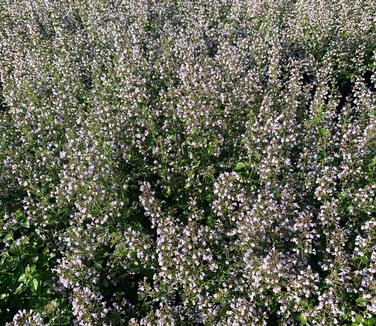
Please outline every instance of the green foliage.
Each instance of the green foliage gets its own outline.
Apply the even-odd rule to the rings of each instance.
[[[1,281],[0,286],[0,319],[2,324],[8,321],[17,311],[21,306],[25,309],[32,309],[36,311],[42,312],[52,325],[60,325],[61,320],[66,320],[66,325],[69,324],[70,317],[69,310],[64,310],[68,307],[65,299],[61,298],[60,295],[53,290],[54,283],[52,269],[56,264],[56,253],[49,248],[43,240],[34,232],[30,232],[30,226],[29,222],[24,220],[22,214],[18,210],[16,215],[19,219],[20,227],[10,232],[1,232],[0,235],[5,246],[0,254],[0,277]]]

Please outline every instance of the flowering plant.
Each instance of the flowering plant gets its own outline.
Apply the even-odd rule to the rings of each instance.
[[[375,127],[376,7],[374,0],[268,0],[89,0],[0,0],[0,322],[7,325],[376,325],[376,224],[375,213],[376,131]]]

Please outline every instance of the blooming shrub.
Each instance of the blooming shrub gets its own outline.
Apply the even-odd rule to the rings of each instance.
[[[0,133],[0,322],[9,325],[376,325],[376,221],[375,212],[376,132],[375,125],[376,3],[372,0],[209,0],[89,0],[0,0],[0,74],[1,80]]]

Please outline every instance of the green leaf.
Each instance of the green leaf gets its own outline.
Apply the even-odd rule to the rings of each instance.
[[[24,283],[21,283],[16,289],[14,293],[17,294],[19,294],[23,292],[25,286]]]
[[[39,282],[38,280],[34,278],[33,280],[32,278],[32,282],[31,286],[32,284],[32,289],[35,291],[37,291],[39,286]]]
[[[24,215],[23,211],[19,209],[16,211],[16,217],[18,218],[22,218]]]
[[[8,233],[4,238],[5,241],[7,242],[11,240],[13,240],[13,238],[12,234]]]
[[[352,322],[352,326],[357,326],[364,323],[364,318],[359,314],[357,314],[355,318],[355,320],[353,324]]]
[[[329,129],[328,131],[326,128],[320,126],[318,129],[319,131],[319,135],[324,138],[328,138],[330,135]]]
[[[307,318],[304,314],[300,314],[300,315],[296,317],[296,320],[300,322],[302,325],[306,325],[308,321],[307,322]]]
[[[169,186],[165,188],[163,192],[163,195],[167,198],[171,196],[172,191],[170,186]]]
[[[235,167],[235,171],[240,171],[246,168],[247,167],[246,163],[242,162],[238,162]]]
[[[367,299],[363,297],[360,297],[356,299],[356,301],[357,305],[361,307],[365,307],[366,306],[368,301]]]
[[[27,278],[26,274],[21,274],[21,275],[18,280],[18,282],[25,282]]]
[[[30,221],[29,220],[25,220],[21,225],[26,228],[30,228]]]
[[[141,292],[138,292],[138,301],[144,301],[145,297],[146,297],[145,293]]]
[[[361,260],[364,265],[368,265],[369,264],[369,260],[368,256],[362,256]]]
[[[9,296],[9,294],[8,293],[4,293],[0,295],[0,300],[3,300]]]

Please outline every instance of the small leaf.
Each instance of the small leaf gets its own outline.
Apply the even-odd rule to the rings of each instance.
[[[32,289],[35,291],[37,291],[39,286],[39,284],[38,280],[34,278],[33,280],[32,278]]]
[[[29,220],[25,220],[22,224],[22,226],[26,228],[30,228],[30,221]]]
[[[167,139],[175,141],[176,139],[176,135],[172,134],[171,134],[167,136]]]
[[[302,325],[306,325],[307,323],[307,318],[304,314],[300,314],[300,315],[296,317],[296,320],[300,322]]]
[[[10,295],[8,293],[4,293],[0,295],[0,300],[2,300],[8,297]]]
[[[146,297],[145,293],[139,292],[138,295],[138,301],[144,301],[145,297]]]
[[[24,288],[24,283],[21,283],[16,289],[14,293],[17,294],[21,294],[19,293],[23,292]]]
[[[13,238],[12,234],[8,233],[4,238],[4,241],[9,242],[7,241],[13,240]]]
[[[357,305],[361,307],[365,307],[366,306],[368,301],[367,299],[363,297],[360,297],[356,299],[356,301]]]
[[[21,275],[18,280],[18,282],[25,282],[27,278],[26,275],[27,274],[21,274]]]
[[[170,186],[169,186],[165,188],[163,192],[163,194],[166,198],[170,197],[172,191]]]
[[[18,218],[22,218],[24,215],[23,211],[19,209],[19,210],[16,211],[16,217]]]
[[[235,167],[235,171],[240,171],[246,168],[247,165],[243,162],[238,162]]]

